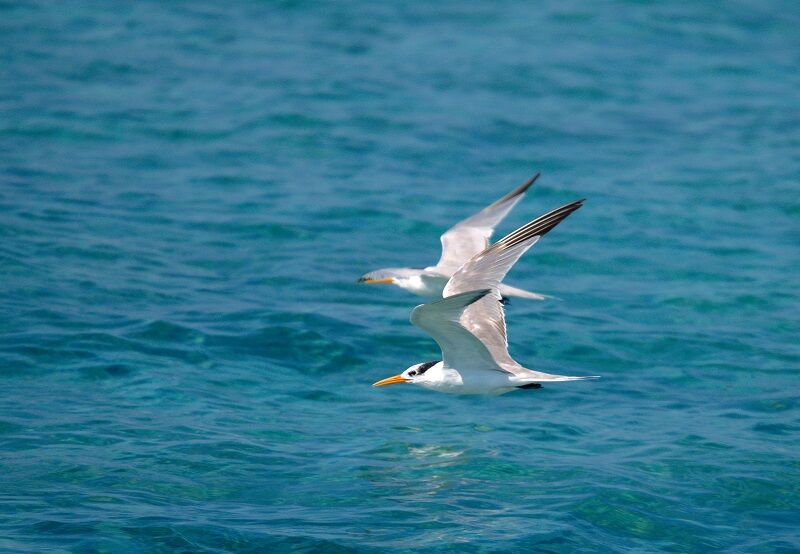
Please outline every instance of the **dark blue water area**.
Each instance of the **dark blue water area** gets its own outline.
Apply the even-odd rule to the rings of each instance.
[[[0,548],[9,552],[712,552],[782,553],[800,550],[800,32],[800,9],[795,2],[225,2],[4,1],[0,6]],[[587,204],[539,242],[508,275],[507,283],[558,297],[544,302],[514,299],[507,310],[511,353],[528,367],[550,372],[602,376],[598,381],[562,383],[496,397],[457,397],[405,386],[374,389],[370,383],[440,354],[434,342],[407,321],[416,298],[397,288],[356,285],[357,276],[376,268],[435,264],[441,232],[538,172],[544,175],[498,230],[498,237],[552,208],[584,196]]]

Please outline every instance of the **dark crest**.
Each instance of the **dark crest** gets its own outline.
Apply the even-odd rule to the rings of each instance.
[[[437,361],[431,361],[420,364],[418,368],[417,369],[418,374],[422,375],[423,374],[430,368],[438,363],[439,363],[438,359]]]

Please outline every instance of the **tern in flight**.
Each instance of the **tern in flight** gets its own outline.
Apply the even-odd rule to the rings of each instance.
[[[541,388],[541,383],[596,378],[548,374],[525,368],[509,356],[503,305],[501,301],[501,282],[514,263],[545,234],[582,205],[583,200],[578,200],[552,211],[523,226],[473,257],[457,270],[444,287],[442,299],[417,306],[411,313],[411,322],[429,334],[441,348],[442,360],[415,364],[398,375],[375,382],[375,387],[404,383],[419,385],[432,390],[455,394],[476,394],[499,395],[516,389]]]
[[[528,189],[540,177],[539,172],[530,179],[509,193],[477,213],[459,222],[441,235],[442,253],[437,264],[423,269],[407,268],[387,268],[370,272],[362,276],[358,281],[369,284],[387,283],[395,285],[415,294],[429,298],[442,298],[443,290],[451,277],[465,262],[488,247],[495,228],[508,214],[523,197]],[[518,297],[542,300],[547,297],[543,295],[502,284],[498,288],[502,298]]]

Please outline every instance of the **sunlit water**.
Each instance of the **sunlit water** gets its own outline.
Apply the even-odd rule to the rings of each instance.
[[[799,384],[800,217],[800,20],[795,2],[666,3],[504,2],[465,3],[235,2],[3,2],[0,6],[0,399],[0,549],[8,551],[364,552],[390,550],[481,552],[786,552],[800,549],[800,405]],[[560,298],[549,302],[513,301],[508,310],[511,353],[530,367],[554,372],[603,375],[600,381],[565,383],[494,398],[452,398],[407,386],[373,390],[371,382],[439,355],[434,343],[406,320],[416,299],[396,289],[356,285],[358,275],[374,268],[435,263],[440,232],[540,171],[544,176],[498,231],[502,234],[567,201],[587,196],[587,204],[539,243],[510,274],[507,282]]]

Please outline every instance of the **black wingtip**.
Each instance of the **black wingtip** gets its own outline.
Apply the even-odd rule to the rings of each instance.
[[[537,173],[522,185],[519,188],[521,192],[525,192],[531,186],[536,182],[541,175],[541,172],[537,172]]]
[[[504,203],[517,197],[525,193],[538,179],[541,175],[541,172],[537,172],[536,174],[521,185],[510,192],[497,201],[495,205]]]
[[[542,236],[552,230],[567,217],[583,205],[585,199],[580,199],[562,206],[545,214],[523,226],[505,237],[496,243],[501,248],[505,248],[510,247],[536,236]]]

